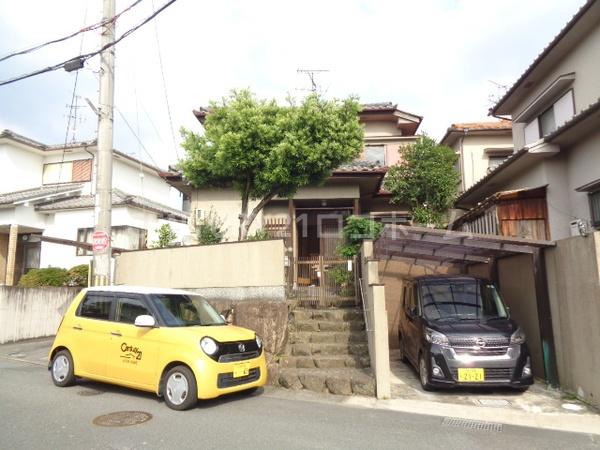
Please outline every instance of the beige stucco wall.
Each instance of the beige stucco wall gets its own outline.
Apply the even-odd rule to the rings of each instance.
[[[576,394],[590,403],[600,406],[600,323],[600,232],[596,232],[585,237],[576,237],[558,241],[555,248],[546,250],[546,260],[549,290],[557,355],[557,365],[562,388]]]
[[[489,156],[485,152],[485,148],[504,149],[513,149],[511,132],[502,134],[498,135],[485,134],[487,135],[469,135],[468,133],[462,137],[457,139],[453,145],[455,151],[460,153],[461,145],[463,157],[461,164],[462,189],[464,190],[468,189],[488,173],[489,161]]]
[[[7,232],[6,234],[0,234],[0,285],[5,283],[5,279],[6,267],[8,252],[8,240],[9,236]]]
[[[283,289],[284,281],[284,246],[282,240],[270,240],[266,241],[240,242],[201,246],[193,246],[126,252],[116,258],[115,284],[123,284],[190,289],[203,289],[207,292],[211,289],[234,289],[238,288]],[[257,293],[256,289],[251,291]]]
[[[539,325],[536,294],[533,273],[532,259],[530,255],[519,255],[498,259],[498,286],[501,294],[506,304],[510,309],[510,315],[525,331],[532,358],[532,366],[534,375],[541,378],[545,376]]]
[[[383,260],[379,262],[379,272],[380,282],[385,285],[385,290],[386,306],[388,318],[388,339],[390,348],[398,348],[398,330],[401,308],[400,304],[404,278],[430,274],[447,273],[460,273],[457,269],[444,266],[428,265],[421,265],[413,264],[397,260]]]
[[[598,64],[598,56],[600,49],[600,22],[590,33],[555,66],[546,72],[545,76],[536,82],[527,98],[523,99],[512,112],[512,116],[516,117],[554,81],[561,75],[574,72],[576,77],[573,83],[575,106],[576,113],[581,111],[597,101],[600,96],[600,91],[598,81],[600,77],[600,64]],[[515,123],[513,129],[515,148],[520,149],[525,145],[524,132],[525,123]]]

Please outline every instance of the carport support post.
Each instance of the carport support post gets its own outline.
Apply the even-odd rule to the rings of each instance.
[[[559,387],[559,382],[556,361],[556,356],[551,312],[544,255],[541,248],[535,248],[532,253],[533,271],[539,322],[540,334],[542,342],[542,348],[546,381],[554,388]]]

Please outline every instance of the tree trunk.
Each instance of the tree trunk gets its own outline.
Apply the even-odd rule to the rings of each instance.
[[[257,215],[264,207],[277,193],[273,192],[267,195],[261,199],[259,203],[255,206],[249,216],[246,217],[240,224],[240,240],[246,240],[248,233],[250,227]],[[247,212],[247,201],[246,203],[246,214]]]
[[[239,221],[240,221],[238,233],[238,241],[244,240],[246,236],[242,237],[243,233],[243,225],[247,218],[248,207],[249,199],[249,194],[250,180],[248,179],[246,183],[246,187],[242,193],[242,200],[241,198],[242,204],[241,213],[239,216]]]

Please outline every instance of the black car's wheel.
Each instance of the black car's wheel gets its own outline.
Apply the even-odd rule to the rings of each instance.
[[[162,390],[165,402],[169,408],[180,411],[188,409],[197,404],[197,386],[195,377],[192,371],[186,366],[181,365],[172,368],[168,371],[164,378]]]
[[[434,389],[430,382],[430,377],[428,365],[426,359],[422,353],[419,358],[419,377],[422,388],[426,391],[430,391]]]
[[[409,361],[408,360],[406,356],[404,344],[404,341],[401,333],[399,333],[399,358],[401,361],[405,363]]]
[[[75,384],[74,366],[72,356],[68,350],[61,350],[54,355],[51,367],[51,375],[53,383],[57,386],[62,387],[66,387]]]

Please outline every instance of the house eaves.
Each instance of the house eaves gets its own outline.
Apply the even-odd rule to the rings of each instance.
[[[581,41],[582,37],[597,24],[600,17],[600,0],[588,0],[571,19],[565,26],[536,58],[498,102],[490,109],[489,114],[493,116],[500,115],[511,115],[513,107],[517,104],[522,97],[529,95],[531,89],[536,83],[540,79],[570,50]]]

